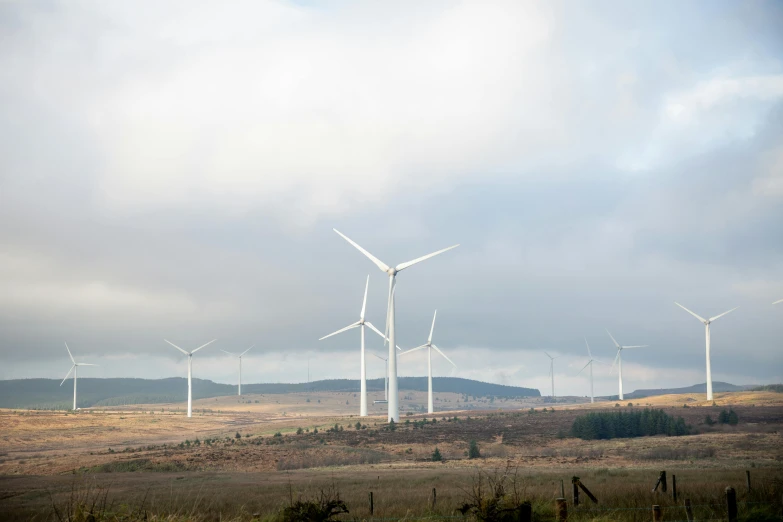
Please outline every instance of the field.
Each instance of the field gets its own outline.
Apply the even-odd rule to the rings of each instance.
[[[540,399],[518,406],[502,403],[503,409],[440,412],[435,415],[405,415],[392,431],[381,415],[359,419],[351,414],[358,408],[353,394],[338,394],[225,397],[194,402],[195,417],[187,420],[178,404],[60,412],[0,411],[0,519],[57,519],[53,505],[63,511],[73,497],[97,495],[105,488],[110,510],[133,519],[133,510],[196,519],[252,519],[254,514],[267,517],[298,498],[306,498],[333,486],[352,511],[341,518],[369,517],[368,492],[374,491],[376,517],[456,516],[454,510],[465,502],[479,474],[484,481],[505,469],[516,476],[516,486],[542,516],[551,514],[553,498],[560,496],[560,481],[565,480],[567,497],[575,474],[599,498],[599,505],[580,506],[579,521],[602,517],[632,520],[655,503],[677,510],[670,496],[650,492],[661,469],[676,475],[681,498],[690,498],[710,518],[720,511],[722,490],[729,485],[741,492],[741,500],[763,504],[743,504],[744,513],[753,506],[779,510],[783,483],[783,399],[772,391],[716,394],[716,406],[705,404],[702,396],[663,396],[644,399],[640,403],[544,404]],[[648,403],[684,419],[698,433],[686,436],[584,441],[567,436],[574,419],[587,411],[644,408]],[[736,426],[704,424],[707,414],[716,420],[723,407],[734,409],[740,420]],[[444,396],[435,404],[455,406],[460,395]],[[482,457],[468,458],[469,442],[476,441]],[[754,488],[746,492],[745,470],[750,470]],[[430,460],[436,445],[444,461]],[[413,393],[407,400],[413,404],[422,399]],[[437,503],[432,507],[432,488],[437,490]],[[587,510],[613,508],[611,512]]]

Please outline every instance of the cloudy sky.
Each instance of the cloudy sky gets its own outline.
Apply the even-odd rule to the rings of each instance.
[[[434,309],[439,309],[434,341],[459,365],[456,370],[435,357],[435,373],[538,388],[548,394],[548,352],[556,354],[557,392],[585,395],[585,335],[596,356],[610,362],[615,354],[605,328],[625,344],[650,344],[624,357],[625,390],[704,383],[704,327],[674,304],[675,299],[704,317],[741,307],[713,324],[713,378],[740,384],[783,381],[783,305],[771,306],[783,294],[783,6],[778,2],[426,2],[399,3],[335,2],[3,2],[0,13],[0,378],[62,377],[69,368],[64,339],[80,359],[101,364],[83,375],[155,377],[185,375],[185,361],[163,338],[190,349],[218,337],[194,359],[195,376],[232,383],[237,365],[218,350],[239,351],[255,343],[244,367],[245,382],[304,381],[309,357],[312,378],[358,377],[358,332],[318,342],[318,338],[358,319],[365,279],[370,274],[368,318],[384,328],[387,276],[332,231],[334,226],[390,265],[457,243],[461,247],[400,274],[397,292],[398,342],[407,348],[425,342]],[[426,360],[418,355],[400,360],[401,375],[424,375]],[[616,377],[596,366],[596,392],[616,394]],[[369,358],[368,375],[382,377],[382,362]],[[381,353],[380,339],[368,335],[368,349]]]

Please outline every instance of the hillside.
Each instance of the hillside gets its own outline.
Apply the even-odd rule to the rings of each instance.
[[[706,394],[706,383],[702,383],[686,387],[666,389],[643,389],[624,394],[625,399],[636,399],[653,396],[701,393]],[[715,393],[722,392],[729,392],[746,391],[758,387],[758,385],[734,385],[729,383],[718,381],[713,381],[713,390]],[[618,394],[613,396],[601,397],[610,400],[618,400]]]
[[[171,378],[154,380],[121,378],[102,379],[94,378],[80,378],[78,382],[78,407],[107,406],[179,402],[187,399],[187,380],[183,378]],[[0,381],[0,408],[68,409],[72,406],[73,388],[71,380],[60,386],[60,380],[50,379],[21,379]],[[440,392],[449,392],[481,397],[540,397],[540,392],[534,389],[501,385],[453,377],[433,377],[433,385]],[[273,383],[243,384],[243,392],[250,394],[280,394],[300,392],[337,392],[341,391],[358,392],[359,380],[336,379],[301,383]],[[232,395],[236,393],[236,386],[193,378],[193,400]],[[400,391],[427,391],[427,379],[423,377],[399,377],[399,387]],[[383,379],[367,380],[368,391],[382,391],[384,387]]]

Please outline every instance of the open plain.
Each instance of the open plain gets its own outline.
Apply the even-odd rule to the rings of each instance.
[[[324,489],[335,488],[351,510],[349,517],[369,517],[368,492],[375,494],[375,516],[415,517],[435,514],[453,516],[480,474],[513,473],[525,494],[544,515],[560,492],[560,480],[565,480],[569,492],[571,476],[579,476],[600,501],[590,509],[612,508],[614,518],[625,516],[615,508],[664,504],[677,509],[670,496],[650,492],[660,469],[676,475],[681,495],[718,499],[726,485],[745,491],[745,470],[751,471],[754,500],[779,503],[783,476],[783,403],[781,394],[770,392],[719,393],[713,406],[698,396],[670,395],[616,403],[535,405],[524,408],[441,412],[435,415],[408,414],[392,429],[382,414],[360,419],[352,414],[356,404],[350,393],[228,397],[195,401],[193,419],[187,419],[177,405],[152,405],[67,412],[1,410],[0,515],[3,519],[51,519],[76,497],[105,494],[108,507],[132,518],[132,510],[197,519],[245,519],[273,514],[296,498],[307,498]],[[575,417],[594,410],[625,411],[650,405],[685,419],[695,433],[680,437],[664,436],[585,441],[568,436]],[[739,417],[738,425],[706,425],[706,416],[716,419],[723,408],[732,408]],[[470,441],[476,441],[482,457],[468,458]],[[582,510],[583,519],[608,514]],[[431,461],[436,446],[444,460]],[[433,487],[438,493],[434,509],[431,500]],[[440,396],[440,402],[455,401],[457,397]],[[409,402],[421,399],[411,394]]]

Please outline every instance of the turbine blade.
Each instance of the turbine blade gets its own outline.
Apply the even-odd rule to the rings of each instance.
[[[365,315],[366,307],[368,291],[369,280],[369,276],[368,274],[365,289],[363,303],[360,315],[360,319],[364,321]]]
[[[358,322],[354,323],[352,323],[352,324],[339,330],[329,334],[319,339],[319,341],[338,334],[357,327],[361,324]]]
[[[577,376],[585,369],[589,366],[592,361],[593,360],[589,361],[588,362],[576,375],[578,375]]]
[[[67,342],[64,342],[70,358],[75,365],[75,361],[74,358],[73,358],[71,353],[67,344]]]
[[[216,341],[218,339],[213,339],[213,340],[193,350],[191,353],[192,354],[203,348]]]
[[[416,347],[402,352],[399,354],[397,355],[401,356],[427,347],[427,345],[423,345]]]
[[[165,339],[164,340],[164,341],[176,348],[183,353],[183,354],[188,355],[188,352],[171,342]]]
[[[237,355],[231,352],[226,351],[226,350],[221,349],[219,350],[231,356],[235,356]]]
[[[617,354],[612,365],[610,369],[610,374],[612,373],[617,362],[620,356],[620,354],[621,350],[619,348],[617,351]]]
[[[390,267],[378,259],[356,243],[343,234],[337,230],[333,228],[334,231],[353,246],[367,257],[379,268],[384,272],[389,271]]]
[[[459,246],[459,244],[457,244],[446,248],[421,257],[415,259],[410,261],[399,264],[395,267],[397,271],[401,271],[413,265],[438,255]]]
[[[593,357],[592,356],[588,341],[587,340],[585,336],[585,341],[587,348],[588,353],[591,360],[592,360]]]
[[[614,338],[608,330],[609,329],[606,329],[607,333],[610,337],[618,349],[622,348],[621,347],[621,346]]]
[[[384,361],[387,361],[387,358],[381,357],[381,356],[374,353],[371,354],[378,358]]]
[[[711,322],[737,309],[739,307],[736,307],[723,313],[709,319],[710,321]]]
[[[772,303],[774,305],[781,303],[783,303],[783,299],[781,299]]]
[[[100,365],[89,363],[75,363],[76,366],[98,366]]]
[[[435,345],[431,345],[433,349],[434,349],[449,362],[456,368],[457,365],[452,361]]]
[[[633,345],[631,346],[623,346],[622,349],[640,348],[648,347],[650,345]]]
[[[67,374],[66,375],[62,382],[60,386],[64,383],[71,374],[71,373],[74,369],[76,366],[76,364],[74,363]]]
[[[239,357],[242,357],[244,355],[254,347],[256,345],[251,345],[251,347],[250,347],[240,354]]]
[[[706,322],[706,320],[700,316],[683,306],[676,302],[675,303],[675,304],[689,313],[702,322]]]
[[[551,355],[544,351],[544,352],[550,359],[554,359]]]
[[[431,345],[435,322],[437,311],[436,309],[433,318],[431,329],[428,339],[428,343],[430,343]]]

